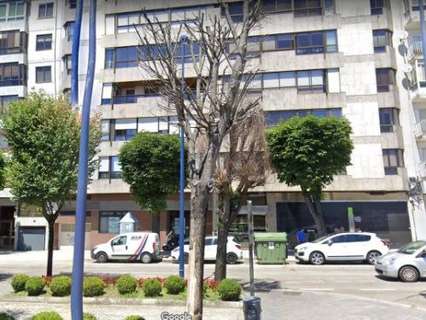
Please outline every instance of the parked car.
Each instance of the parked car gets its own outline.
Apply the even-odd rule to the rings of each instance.
[[[357,232],[353,233],[341,233],[322,237],[310,242],[301,244],[295,247],[295,258],[301,262],[309,262],[315,265],[321,265],[328,261],[365,261],[371,264],[374,264],[377,258],[389,251],[389,242],[381,239],[374,233]]]
[[[234,264],[243,259],[243,251],[241,250],[241,246],[236,240],[233,236],[229,236],[227,243],[227,264]],[[217,236],[212,236],[210,237],[206,237],[205,242],[205,248],[204,261],[212,261],[216,260],[217,246]],[[179,246],[172,251],[171,255],[174,260],[177,261],[179,260]],[[189,241],[184,246],[185,260],[187,260],[189,252]]]
[[[139,232],[134,232],[118,235],[107,242],[96,246],[92,249],[91,254],[92,259],[93,259],[100,263],[104,263],[110,260],[140,261],[144,263],[150,263],[154,261],[160,260],[160,245],[159,236],[157,233]]]
[[[375,264],[375,268],[377,272],[385,277],[399,279],[404,282],[415,282],[422,278],[426,277],[426,241],[415,241],[409,243],[398,250],[393,250],[377,259]]]

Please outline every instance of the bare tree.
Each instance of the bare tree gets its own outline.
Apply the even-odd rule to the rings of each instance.
[[[170,22],[161,22],[157,19],[152,19],[145,13],[146,24],[136,27],[141,43],[140,50],[141,68],[160,85],[160,92],[166,102],[166,107],[177,115],[179,126],[184,130],[188,151],[189,181],[191,193],[189,276],[187,308],[194,320],[202,320],[203,310],[202,296],[203,292],[203,279],[205,230],[210,194],[214,186],[214,180],[221,147],[225,138],[229,135],[231,128],[251,115],[258,103],[257,99],[248,103],[246,98],[250,83],[256,72],[250,69],[247,62],[247,42],[249,33],[255,26],[260,18],[259,3],[246,0],[243,5],[243,17],[241,22],[235,23],[230,15],[227,4],[220,2],[220,7],[214,15],[197,15],[190,21],[184,21],[178,26]],[[182,70],[180,66],[184,57],[180,55],[183,35],[190,52],[190,63],[185,64],[185,71],[191,80],[181,81]]]
[[[223,154],[217,166],[217,170],[215,183],[218,194],[218,229],[217,250],[215,270],[215,280],[219,281],[226,278],[226,272],[227,260],[234,259],[227,256],[227,239],[231,225],[235,220],[241,207],[247,199],[248,191],[265,183],[265,173],[268,167],[267,153],[265,151],[266,144],[263,113],[259,110],[231,129],[229,135],[229,150]]]

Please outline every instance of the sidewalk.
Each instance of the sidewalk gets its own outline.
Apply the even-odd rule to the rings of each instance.
[[[15,262],[38,262],[43,261],[43,262],[47,261],[47,251],[9,251],[7,252],[0,252],[0,263]],[[72,248],[68,249],[54,250],[53,258],[55,262],[65,262],[72,261],[73,257],[73,252]],[[90,260],[90,251],[86,249],[85,254],[85,260]]]

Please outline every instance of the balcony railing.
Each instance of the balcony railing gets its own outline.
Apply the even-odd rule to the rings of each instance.
[[[416,124],[415,131],[415,136],[419,138],[425,135],[426,133],[426,119],[424,119],[422,120]]]
[[[422,56],[422,43],[421,36],[419,35],[413,35],[415,36],[410,36],[408,39],[408,52],[410,57],[414,57],[413,58]]]
[[[101,103],[102,105],[113,104],[129,104],[138,103],[140,99],[156,97],[160,97],[160,95],[158,94],[145,94],[143,95],[132,95],[120,96],[116,96],[112,98],[102,98],[102,102]]]

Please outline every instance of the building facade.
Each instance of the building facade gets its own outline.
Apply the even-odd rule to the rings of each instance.
[[[426,86],[420,40],[419,8],[416,1],[384,0],[313,0],[265,0],[261,3],[266,14],[249,39],[250,64],[257,66],[261,72],[252,84],[253,90],[263,93],[261,102],[267,126],[271,126],[292,116],[314,115],[346,117],[351,122],[354,147],[350,165],[324,192],[323,208],[328,229],[349,228],[348,211],[352,210],[357,228],[389,238],[397,245],[413,239],[426,239],[426,219],[423,182],[426,172],[424,164],[426,157]],[[99,154],[100,165],[89,188],[86,244],[90,247],[108,239],[118,232],[120,219],[129,211],[138,219],[138,229],[158,231],[163,239],[168,231],[176,225],[178,210],[177,196],[169,198],[167,211],[153,216],[136,204],[121,176],[118,158],[120,147],[140,131],[147,131],[173,134],[177,132],[176,117],[159,107],[160,99],[154,79],[150,79],[138,66],[138,36],[133,27],[145,23],[140,1],[98,1],[97,20],[97,55],[95,85],[92,102],[93,110],[101,115],[102,137]],[[0,1],[0,106],[5,107],[11,100],[23,97],[33,90],[43,90],[51,95],[67,94],[70,89],[71,49],[75,1],[34,0],[30,1]],[[258,210],[255,216],[255,229],[260,230],[293,232],[300,227],[312,228],[313,223],[305,206],[299,189],[281,184],[272,173],[265,185],[252,191],[251,197]],[[148,0],[142,3],[148,15],[177,24],[201,14],[220,15],[221,11],[214,0],[198,0],[154,1]],[[18,249],[44,248],[46,238],[44,221],[29,209],[13,215],[0,211],[0,224],[4,219],[16,227],[8,230],[9,237]],[[70,202],[59,217],[56,230],[56,247],[72,246],[76,204]],[[85,6],[79,63],[80,101],[87,67],[87,8]],[[229,1],[233,20],[238,23],[243,13],[240,1]],[[5,190],[0,201],[8,213],[13,203]],[[235,230],[244,231],[246,227],[245,213],[242,209]],[[208,219],[208,232],[214,232],[214,213]],[[26,243],[38,243],[30,248]]]

